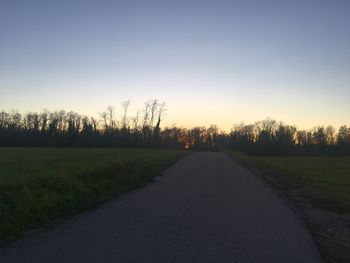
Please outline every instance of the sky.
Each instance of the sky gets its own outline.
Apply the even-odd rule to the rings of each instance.
[[[158,99],[167,103],[167,112],[164,124],[188,127],[215,124],[221,129],[228,130],[237,122],[251,123],[268,117],[304,128],[330,124],[337,126],[344,124],[350,125],[350,0],[295,0],[291,1],[275,0],[210,1],[202,0],[145,1],[89,0],[34,0],[28,1],[0,0],[0,110],[16,109],[22,112],[65,109],[94,116],[112,104],[121,115],[121,101],[131,100],[130,115],[134,114],[149,99]]]

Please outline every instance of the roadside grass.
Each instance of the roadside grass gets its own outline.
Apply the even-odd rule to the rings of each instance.
[[[264,156],[253,156],[238,152],[228,151],[227,153],[236,160],[242,163],[261,171],[267,179],[273,183],[278,184],[279,188],[285,191],[294,199],[306,199],[318,207],[325,208],[349,217],[350,213],[350,157],[322,157],[304,156],[286,157]]]
[[[6,243],[21,236],[25,232],[31,229],[39,227],[54,220],[60,219],[95,206],[103,201],[110,199],[119,194],[137,187],[145,183],[175,162],[186,155],[186,151],[174,150],[113,149],[67,149],[45,148],[0,148],[0,243]]]

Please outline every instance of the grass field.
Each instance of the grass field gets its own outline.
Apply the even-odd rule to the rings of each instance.
[[[252,156],[237,152],[228,152],[233,158],[264,173],[265,177],[271,181],[278,184],[284,190],[294,198],[305,198],[318,206],[346,215],[350,215],[350,157],[307,157],[303,156],[297,157],[278,157]]]
[[[50,149],[28,148],[0,148],[0,241],[8,241],[18,237],[26,231],[52,221],[92,207],[103,201],[143,184],[185,155],[185,151],[167,150],[130,150],[108,149]]]

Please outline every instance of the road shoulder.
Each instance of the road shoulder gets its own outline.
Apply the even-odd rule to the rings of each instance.
[[[349,218],[339,213],[336,213],[325,209],[319,206],[311,200],[305,197],[300,193],[296,191],[291,191],[287,186],[280,182],[274,181],[274,176],[255,167],[250,163],[233,155],[228,152],[226,152],[233,160],[247,168],[257,176],[263,179],[276,193],[282,199],[290,206],[300,219],[304,221],[312,236],[325,263],[326,262],[350,262],[350,222]]]

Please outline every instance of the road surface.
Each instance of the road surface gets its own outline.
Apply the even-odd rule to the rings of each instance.
[[[277,263],[320,262],[318,251],[309,233],[295,214],[260,178],[233,161],[223,153],[204,152],[193,153],[166,170],[158,180],[112,201],[104,204],[99,208],[79,215],[49,228],[27,236],[10,247],[0,250],[0,262],[33,262],[37,263],[74,262],[190,262],[260,262]]]

